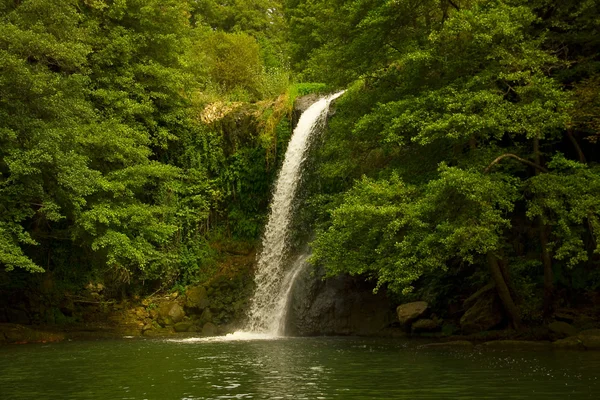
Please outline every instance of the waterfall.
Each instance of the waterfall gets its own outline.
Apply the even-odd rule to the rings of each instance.
[[[301,116],[289,142],[282,167],[278,176],[262,243],[262,250],[259,256],[255,278],[256,290],[250,306],[248,331],[276,336],[283,335],[288,300],[294,280],[305,264],[307,256],[299,256],[288,269],[285,264],[288,247],[289,231],[297,189],[302,175],[302,164],[306,157],[306,153],[310,143],[311,134],[318,129],[325,122],[330,103],[343,94],[343,91],[330,96],[322,98],[307,109]]]

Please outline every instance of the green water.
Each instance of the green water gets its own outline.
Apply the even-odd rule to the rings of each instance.
[[[8,346],[0,347],[0,399],[134,399],[181,400],[204,399],[566,399],[600,399],[600,352],[550,351],[515,352],[483,350],[418,349],[415,343],[385,339],[336,338],[291,339],[239,342],[183,342],[135,339],[116,341],[71,342],[43,345]]]

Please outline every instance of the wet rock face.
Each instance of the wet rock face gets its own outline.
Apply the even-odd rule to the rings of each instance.
[[[311,105],[318,101],[321,96],[318,94],[314,93],[310,94],[296,98],[294,105],[293,113],[292,118],[292,126],[295,127],[302,113],[308,109]]]
[[[308,267],[297,279],[292,290],[291,304],[286,325],[286,334],[294,336],[335,335],[375,335],[394,321],[394,315],[391,303],[383,290],[376,294],[372,293],[374,286],[356,277],[343,276],[322,280],[322,273],[317,273],[312,277]]]

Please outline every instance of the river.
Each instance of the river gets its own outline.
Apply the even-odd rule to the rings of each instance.
[[[280,339],[245,341],[217,341],[129,339],[110,341],[66,342],[62,343],[0,347],[0,400],[39,399],[130,399],[135,400],[262,399],[597,399],[600,395],[600,352],[556,351],[504,351],[478,348],[468,349],[419,348],[416,342],[374,338],[284,338]]]

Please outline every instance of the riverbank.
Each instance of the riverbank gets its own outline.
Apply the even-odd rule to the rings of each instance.
[[[69,341],[103,340],[129,338],[160,338],[181,339],[195,337],[201,337],[222,336],[233,332],[240,328],[239,324],[219,325],[214,325],[214,329],[189,329],[185,331],[176,328],[177,325],[163,327],[159,329],[146,329],[138,323],[120,323],[75,324],[66,326],[28,326],[6,323],[0,325],[0,345],[7,345]],[[600,329],[587,329],[557,340],[539,339],[541,328],[537,327],[518,331],[510,330],[488,331],[469,335],[461,335],[441,336],[410,334],[399,328],[388,328],[368,337],[392,338],[413,342],[420,348],[482,348],[524,350],[571,350],[600,351]]]

